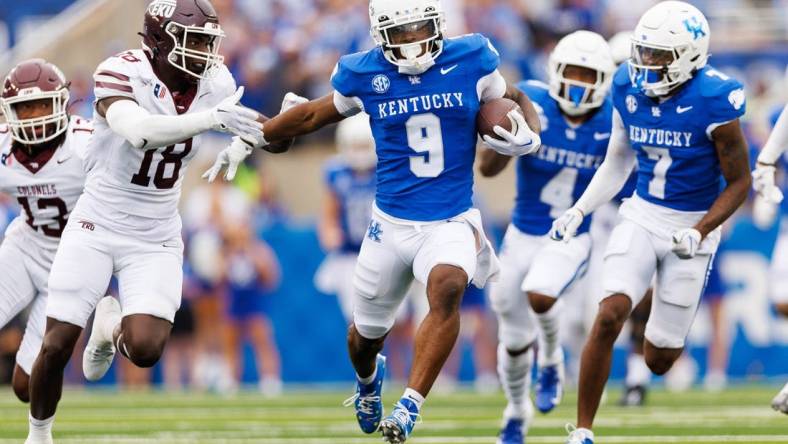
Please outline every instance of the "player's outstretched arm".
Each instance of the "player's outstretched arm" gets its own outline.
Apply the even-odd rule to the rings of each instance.
[[[263,125],[263,131],[266,140],[269,144],[283,141],[314,132],[330,124],[339,122],[346,117],[339,112],[334,101],[335,95],[331,93],[321,98],[297,105],[269,120]]]
[[[698,223],[694,228],[699,231],[704,238],[729,218],[746,200],[752,180],[749,168],[749,161],[747,144],[738,119],[714,129],[712,134],[723,175],[727,183],[726,187],[703,218]]]
[[[622,120],[618,112],[613,111],[613,123],[610,141],[605,159],[595,174],[588,187],[572,208],[563,215],[554,221],[550,233],[551,239],[568,241],[575,235],[585,216],[591,213],[603,204],[613,199],[621,190],[634,168],[636,161],[635,153],[632,149]]]
[[[97,112],[108,121],[109,128],[127,140],[136,148],[157,148],[178,143],[207,131],[213,130],[231,133],[256,143],[262,139],[262,124],[257,121],[259,114],[238,104],[244,91],[242,86],[231,96],[227,98],[212,109],[175,116],[157,115],[152,114],[128,97],[108,97],[100,100],[96,105]]]
[[[759,208],[765,209],[772,217],[776,216],[776,205],[780,203],[784,197],[775,182],[776,169],[778,160],[788,148],[788,105],[786,105],[775,125],[773,130],[758,157],[756,168],[752,173],[753,177],[753,188],[758,193],[754,211],[758,213]],[[772,221],[767,223],[764,225],[771,225]],[[755,215],[758,220],[758,214]]]
[[[339,248],[343,241],[343,236],[339,221],[341,212],[339,199],[335,193],[328,188],[324,193],[321,213],[319,218],[318,227],[318,239],[320,244],[324,251],[329,252],[333,251]]]

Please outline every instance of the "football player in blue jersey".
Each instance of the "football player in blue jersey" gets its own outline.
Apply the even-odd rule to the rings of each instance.
[[[555,239],[570,241],[592,211],[615,196],[637,163],[638,179],[635,195],[623,203],[620,210],[622,221],[613,231],[605,253],[604,295],[582,356],[579,389],[577,428],[571,431],[567,442],[571,444],[592,444],[594,437],[591,429],[610,369],[613,345],[632,308],[641,300],[656,273],[656,284],[650,317],[645,330],[645,357],[650,370],[659,375],[666,373],[682,352],[689,329],[694,319],[710,266],[720,240],[720,227],[746,199],[752,179],[749,169],[747,145],[739,121],[745,110],[745,95],[740,83],[708,65],[709,25],[702,13],[692,5],[677,0],[658,3],[644,14],[633,33],[633,58],[615,73],[612,92],[614,106],[612,134],[605,160],[583,195],[572,208],[554,222],[551,233]]]
[[[544,413],[551,411],[561,400],[564,371],[564,357],[559,338],[562,304],[560,299],[584,273],[591,250],[590,216],[584,220],[575,237],[566,243],[552,242],[548,236],[552,221],[571,207],[583,192],[604,159],[609,140],[613,107],[609,94],[615,67],[609,45],[600,35],[588,31],[578,31],[562,38],[549,57],[549,85],[534,81],[523,82],[518,85],[532,100],[541,120],[542,147],[537,155],[522,157],[517,161],[517,196],[511,224],[505,236],[501,254],[502,270],[500,280],[491,287],[492,306],[498,317],[499,335],[498,366],[500,379],[508,401],[504,414],[504,424],[498,439],[498,444],[522,444],[532,410],[529,391],[533,346],[539,336],[538,372],[535,396],[537,408]],[[493,176],[502,171],[512,158],[487,149],[482,155],[480,170],[484,176]]]
[[[788,105],[786,105],[776,122],[769,138],[758,157],[756,168],[753,172],[753,187],[758,192],[754,205],[754,216],[755,220],[773,219],[778,213],[777,207],[783,200],[783,193],[775,182],[775,175],[777,164],[782,157],[785,162],[784,154],[788,148]],[[771,274],[772,294],[776,310],[782,315],[788,318],[788,280],[785,275],[788,268],[788,236],[782,231],[775,248]],[[788,383],[772,401],[772,406],[775,410],[788,414]]]
[[[318,235],[321,246],[328,254],[315,275],[315,284],[320,291],[330,294],[336,294],[344,317],[348,322],[352,322],[353,304],[353,292],[352,277],[362,242],[366,236],[371,216],[371,210],[375,195],[376,181],[375,167],[377,160],[375,153],[375,144],[368,121],[362,113],[343,121],[337,126],[336,137],[336,145],[339,155],[329,160],[324,167],[324,182],[326,190],[323,199],[323,206],[318,226]]]
[[[371,33],[377,44],[375,49],[342,57],[331,78],[334,92],[322,98],[297,106],[264,124],[266,143],[311,132],[364,111],[368,114],[376,144],[377,158],[377,190],[371,221],[359,255],[355,277],[354,322],[348,333],[349,354],[358,377],[357,392],[353,399],[360,428],[368,434],[380,430],[387,443],[402,443],[410,436],[423,403],[459,335],[459,304],[469,282],[480,288],[498,271],[498,261],[484,233],[478,210],[472,208],[473,172],[477,141],[476,116],[482,103],[504,97],[516,101],[525,115],[513,109],[508,116],[516,123],[511,132],[497,126],[498,138],[485,137],[488,148],[510,155],[527,155],[539,149],[539,119],[526,94],[506,82],[498,71],[499,55],[487,38],[477,34],[446,39],[444,15],[441,0],[370,0]],[[385,361],[379,354],[403,298],[413,279],[426,284],[430,310],[416,334],[414,358],[406,391],[390,415],[384,419],[381,395]],[[214,168],[243,159],[244,151],[231,146],[218,160]]]

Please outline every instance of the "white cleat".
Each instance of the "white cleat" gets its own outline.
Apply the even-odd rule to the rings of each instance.
[[[771,405],[773,409],[784,414],[788,414],[788,383],[783,388],[772,401]]]
[[[36,436],[36,437],[29,435],[26,440],[24,444],[54,444],[53,436],[50,434],[46,436]]]
[[[572,424],[567,424],[566,430],[569,434],[565,444],[594,444],[594,435],[592,431],[588,429],[582,428],[575,428]]]
[[[121,309],[118,301],[110,296],[106,296],[97,305],[90,338],[83,354],[83,373],[88,381],[96,381],[102,378],[111,366],[116,351],[113,341],[112,332],[115,326],[121,321]]]

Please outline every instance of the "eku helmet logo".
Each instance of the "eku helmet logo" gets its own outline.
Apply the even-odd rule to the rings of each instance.
[[[148,13],[152,16],[159,16],[165,18],[170,18],[173,16],[177,6],[177,0],[154,0],[149,4],[148,9]]]

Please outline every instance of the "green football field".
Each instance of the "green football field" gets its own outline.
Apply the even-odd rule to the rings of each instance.
[[[378,436],[365,436],[357,430],[351,409],[340,407],[346,392],[294,392],[271,401],[253,393],[230,397],[194,394],[173,394],[162,392],[130,393],[66,391],[55,426],[56,443],[242,443],[355,444],[381,442]],[[597,443],[715,443],[732,442],[753,444],[772,443],[788,443],[788,417],[774,412],[767,406],[777,387],[738,387],[719,394],[710,394],[698,391],[680,394],[651,392],[649,406],[641,409],[622,409],[609,404],[603,407],[597,422]],[[460,394],[431,396],[425,408],[424,419],[408,443],[494,443],[503,401],[501,395],[481,395],[465,392]],[[561,408],[547,416],[536,415],[527,443],[563,443],[565,423],[573,421],[576,396],[569,394]],[[6,388],[0,391],[0,443],[21,443],[27,431],[27,411]],[[389,395],[400,391],[398,387],[389,389]],[[387,396],[387,407],[396,400]],[[619,393],[611,393],[610,399],[615,399]]]

